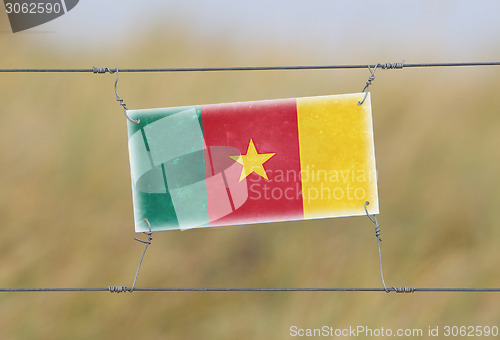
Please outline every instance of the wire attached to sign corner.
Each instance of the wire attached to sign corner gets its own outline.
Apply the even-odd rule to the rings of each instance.
[[[378,249],[379,261],[380,273],[381,279],[385,292],[389,293],[393,291],[397,293],[411,293],[415,292],[416,288],[414,287],[396,287],[392,286],[391,288],[387,288],[385,282],[383,273],[382,260],[381,249],[381,245],[382,240],[380,236],[381,232],[380,228],[380,224],[378,222],[375,213],[371,217],[366,207],[370,204],[369,201],[365,201],[364,207],[366,214],[372,223],[373,222],[375,225],[375,235],[377,238]]]

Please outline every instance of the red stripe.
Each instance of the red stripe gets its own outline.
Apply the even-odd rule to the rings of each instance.
[[[208,105],[202,106],[203,133],[207,147],[211,149],[212,163],[207,169],[213,167],[216,175],[231,166],[232,171],[226,171],[226,183],[234,203],[234,212],[227,211],[230,200],[222,194],[219,181],[208,179],[210,175],[207,170],[207,180],[209,218],[219,216],[226,210],[228,215],[210,222],[210,225],[225,225],[303,219],[303,210],[301,188],[297,116],[295,99]],[[242,166],[228,156],[236,156],[238,149],[241,154],[245,155],[251,138],[253,141],[258,153],[277,153],[264,164],[268,180],[255,173],[251,173],[245,180],[239,182]],[[223,146],[236,148],[218,148],[220,152],[216,154],[213,148]],[[246,201],[244,191],[246,187],[247,193]],[[217,210],[217,214],[210,213]]]

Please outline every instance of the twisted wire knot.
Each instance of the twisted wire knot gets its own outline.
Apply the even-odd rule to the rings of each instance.
[[[392,287],[392,289],[394,292],[399,293],[414,293],[414,292],[416,288],[414,286],[412,287],[407,286],[409,287]],[[391,290],[388,290],[385,292],[389,293]]]
[[[145,244],[145,245],[139,264],[137,268],[132,287],[128,291],[132,293],[134,291],[137,279],[141,265],[148,247],[151,243],[152,239],[152,232],[151,225],[148,219],[144,219],[144,221],[148,226],[148,232],[142,232],[148,237],[146,241],[137,238],[133,238],[137,241]]]
[[[109,73],[112,74],[116,72],[116,69],[111,69],[107,67],[93,67],[92,71],[93,71],[94,74],[100,73],[99,74]]]
[[[130,290],[125,286],[109,286],[108,289],[109,292],[114,293],[118,293],[118,294],[123,292],[127,292]]]
[[[123,107],[125,115],[126,115],[126,110],[128,110],[128,109],[125,102],[124,101],[121,97],[120,98],[117,92],[116,93],[116,102],[117,100],[122,107]],[[133,122],[135,122],[134,120]]]
[[[375,78],[375,76],[373,72],[369,77],[365,84],[365,86],[362,92],[366,92],[365,91],[370,85],[372,85],[372,82]]]
[[[382,64],[376,64],[373,69],[369,66],[368,65],[369,72],[370,70],[370,75],[362,91],[363,94],[364,92],[364,96],[362,100],[357,102],[358,106],[361,106],[365,101],[368,94],[368,89],[372,82],[375,78],[375,73],[376,69]]]
[[[366,201],[364,205],[365,211],[368,217],[371,221],[371,222],[375,224],[375,235],[380,243],[382,240],[380,236],[381,232],[380,225],[375,215],[373,215],[373,217],[370,216],[368,212],[367,207],[369,205],[369,201]]]
[[[380,226],[377,221],[375,228],[375,235],[380,242],[382,241],[381,236],[380,238],[381,231]]]
[[[404,60],[401,62],[389,63],[379,64],[379,68],[380,67],[383,69],[402,69],[404,66]]]
[[[140,119],[134,120],[129,117],[127,113],[128,108],[127,107],[124,101],[119,95],[117,90],[117,86],[119,78],[119,71],[117,67],[116,69],[112,70],[114,71],[109,70],[110,73],[115,73],[116,71],[116,78],[114,86],[115,91],[116,99],[119,103],[123,108],[123,112],[125,116],[130,122],[135,123],[140,123]]]
[[[368,65],[368,68],[370,72],[370,75],[363,88],[362,93],[364,93],[364,96],[362,100],[358,102],[358,106],[361,106],[365,101],[367,97],[369,88],[372,84],[372,82],[375,78],[375,72],[378,67],[382,68],[383,69],[402,69],[404,66],[404,59],[402,62],[388,63],[377,63],[372,69],[370,65]]]
[[[124,101],[119,95],[117,89],[117,85],[119,77],[119,69],[117,68],[101,67],[97,67],[93,66],[92,70],[94,74],[103,74],[108,73],[112,74],[116,73],[116,78],[114,87],[115,91],[116,99],[122,107],[125,117],[131,122],[135,123],[139,123],[140,121],[139,119],[135,120],[132,119],[128,116],[127,111],[128,109]]]

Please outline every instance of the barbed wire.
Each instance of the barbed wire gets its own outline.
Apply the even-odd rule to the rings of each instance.
[[[257,71],[280,70],[317,70],[340,69],[362,69],[378,67],[384,69],[418,68],[431,67],[455,67],[478,66],[500,66],[500,62],[458,62],[436,63],[411,63],[398,62],[394,63],[357,64],[329,65],[310,65],[288,66],[247,66],[225,67],[190,67],[168,68],[127,68],[105,67],[81,68],[1,68],[0,72],[9,73],[52,73],[50,72],[59,73],[113,73],[117,71],[122,72],[202,72],[231,71]]]

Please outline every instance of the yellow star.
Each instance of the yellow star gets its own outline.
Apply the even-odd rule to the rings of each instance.
[[[268,180],[268,177],[263,166],[264,163],[277,153],[271,153],[259,154],[256,149],[252,139],[250,139],[246,155],[234,156],[228,156],[243,166],[240,178],[240,182],[253,172]]]

